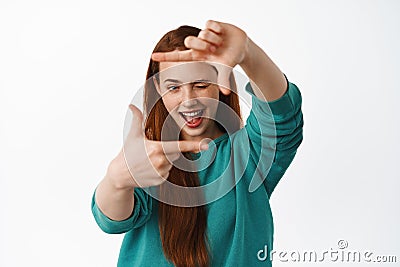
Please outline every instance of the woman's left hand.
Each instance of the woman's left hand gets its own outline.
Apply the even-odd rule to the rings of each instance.
[[[174,62],[185,61],[208,61],[218,63],[214,66],[218,68],[219,74],[218,83],[223,94],[229,94],[230,90],[225,88],[230,88],[229,78],[233,68],[238,64],[242,63],[248,51],[248,47],[249,39],[244,31],[237,27],[231,24],[209,20],[207,20],[205,29],[201,30],[198,36],[189,36],[185,38],[184,43],[189,50],[180,51],[176,50],[171,52],[157,52],[152,54],[152,59],[159,62],[166,61]]]

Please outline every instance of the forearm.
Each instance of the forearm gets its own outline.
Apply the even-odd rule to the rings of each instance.
[[[96,190],[95,200],[97,205],[102,212],[109,218],[116,221],[121,221],[127,219],[132,213],[134,205],[134,187],[126,188],[119,188],[107,174],[105,178],[101,181]]]
[[[285,93],[287,87],[287,83],[285,78],[283,74],[276,64],[270,59],[266,53],[249,38],[248,39],[247,50],[245,55],[243,61],[239,64],[249,78],[251,86],[255,89],[254,91],[255,95],[259,98],[264,100],[271,101],[278,99]],[[260,90],[256,90],[257,86]]]

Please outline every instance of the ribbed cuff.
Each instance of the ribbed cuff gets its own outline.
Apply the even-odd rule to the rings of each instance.
[[[293,112],[296,112],[297,108],[301,106],[301,94],[297,86],[288,80],[285,74],[284,75],[287,82],[287,87],[285,93],[279,98],[275,100],[271,101],[265,101],[259,98],[254,94],[254,91],[249,81],[245,86],[245,90],[252,95],[252,99],[253,107],[254,108],[260,109],[261,112],[268,114],[272,113],[276,117],[278,118],[283,115],[286,117],[289,114],[293,114]]]

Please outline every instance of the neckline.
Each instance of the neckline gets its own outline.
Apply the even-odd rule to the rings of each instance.
[[[219,143],[223,140],[227,138],[225,137],[228,137],[228,133],[225,133],[216,138],[211,141],[215,143],[215,144]]]

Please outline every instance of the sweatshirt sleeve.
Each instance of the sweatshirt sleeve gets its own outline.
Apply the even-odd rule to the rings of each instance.
[[[124,233],[131,230],[139,227],[146,223],[150,217],[152,212],[152,198],[141,188],[134,188],[134,204],[133,211],[130,217],[122,221],[116,221],[109,218],[99,209],[95,200],[95,195],[96,191],[94,192],[91,205],[92,213],[96,222],[102,231],[111,234],[117,234]]]
[[[256,163],[256,172],[264,185],[269,197],[293,160],[298,148],[302,142],[303,138],[303,116],[301,108],[302,102],[302,96],[297,86],[289,81],[285,75],[287,83],[287,87],[283,96],[273,101],[265,101],[259,98],[255,95],[250,83],[247,83],[245,90],[252,95],[252,108],[246,122],[245,128],[247,132],[250,142],[250,154],[252,158]]]

